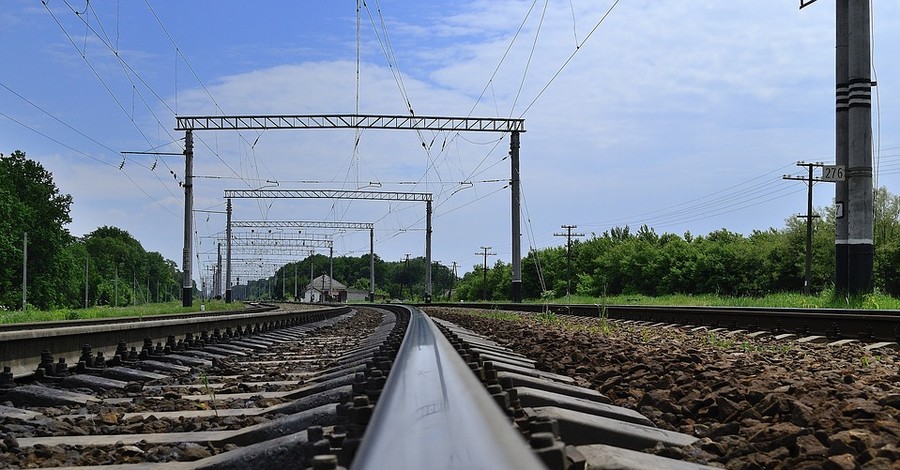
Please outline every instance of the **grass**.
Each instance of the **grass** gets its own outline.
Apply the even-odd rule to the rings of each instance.
[[[797,293],[781,293],[771,294],[761,297],[733,297],[714,295],[667,295],[654,297],[636,294],[596,297],[573,295],[552,299],[535,299],[533,303],[555,303],[609,305],[685,306],[757,307],[825,308],[892,310],[900,310],[900,299],[877,293],[850,299],[836,298],[831,291],[825,291],[819,295],[807,296]]]
[[[139,317],[178,313],[200,312],[201,302],[195,301],[193,307],[188,308],[182,307],[181,301],[164,303],[153,303],[123,307],[92,307],[85,309],[59,309],[47,311],[36,310],[20,311],[8,311],[0,313],[0,323],[14,323],[92,319],[120,317]],[[239,309],[243,306],[239,303],[228,305],[222,300],[215,300],[202,303],[207,311],[215,311]]]
[[[462,312],[467,315],[468,315],[496,320],[522,321],[522,316],[515,312],[496,310],[483,310],[473,309]]]
[[[219,416],[218,414],[214,389],[210,388],[208,378],[205,371],[201,371],[200,377],[201,381],[204,386],[207,393],[210,398],[211,404],[215,412],[217,419]]]

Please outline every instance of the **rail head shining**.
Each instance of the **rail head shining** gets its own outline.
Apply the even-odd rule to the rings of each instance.
[[[519,469],[545,469],[524,439],[513,427],[509,418],[503,413],[452,346],[437,329],[431,319],[414,307],[407,307],[412,311],[408,329],[353,464],[352,469],[458,469],[462,468]]]

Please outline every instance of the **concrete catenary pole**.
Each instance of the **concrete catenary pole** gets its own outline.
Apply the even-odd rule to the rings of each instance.
[[[215,291],[213,295],[214,297],[218,297],[222,295],[222,266],[223,262],[221,250],[221,243],[217,243],[217,262],[215,272],[214,289]]]
[[[226,260],[225,299],[226,303],[232,303],[232,286],[231,279],[232,269],[231,248],[232,236],[231,232],[232,228],[232,202],[229,197],[226,204]]]
[[[835,54],[836,110],[835,133],[835,164],[847,168],[849,165],[849,51],[848,47],[849,25],[849,0],[836,0],[836,43]],[[837,294],[843,295],[848,292],[848,220],[847,213],[849,196],[848,191],[848,182],[844,181],[835,181],[835,209],[836,213],[835,234],[835,289]]]
[[[369,301],[374,303],[375,299],[375,269],[374,246],[374,226],[370,230],[370,286]]]
[[[431,250],[432,228],[432,202],[430,199],[426,201],[426,236],[425,259],[425,294],[424,303],[431,303],[432,297],[432,272],[431,259],[432,255]]]
[[[871,114],[871,58],[869,0],[849,0],[849,34],[848,38],[849,60],[849,117],[849,163],[847,172],[849,201],[848,214],[848,290],[850,294],[863,294],[872,292],[874,252],[873,237],[874,210],[873,191]]]
[[[192,183],[193,161],[193,139],[191,130],[185,130],[185,177],[183,185],[184,189],[184,242],[182,266],[183,270],[182,287],[182,295],[183,307],[192,307],[192,266],[191,262],[192,250],[192,226],[193,198]]]
[[[27,251],[28,241],[27,232],[24,232],[23,249],[23,270],[22,293],[22,312],[27,311]]]
[[[88,308],[89,298],[89,286],[88,282],[89,278],[89,255],[86,251],[85,262],[85,293],[84,302],[85,308]]]
[[[511,195],[511,223],[512,239],[511,272],[511,297],[514,304],[522,301],[521,253],[520,202],[520,182],[519,165],[520,131],[512,131],[510,137],[511,181],[510,179]]]
[[[329,248],[329,274],[328,293],[331,297],[333,290],[333,243]]]

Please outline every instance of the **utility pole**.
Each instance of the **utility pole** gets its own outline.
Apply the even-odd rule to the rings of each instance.
[[[825,166],[821,163],[796,162],[796,166],[807,167],[807,177],[784,175],[782,179],[804,181],[808,185],[807,212],[805,215],[798,215],[797,217],[806,219],[806,224],[805,273],[803,295],[810,295],[812,255],[812,219],[820,217],[813,214],[813,186],[816,181],[823,181],[813,177],[813,168]]]
[[[510,147],[511,177],[510,181],[511,203],[511,229],[512,246],[511,269],[511,295],[513,303],[521,303],[522,299],[521,254],[521,230],[520,226],[521,222],[520,207],[520,172],[519,168],[520,152],[520,131],[514,131],[510,133]]]
[[[28,243],[27,236],[27,232],[24,233],[23,250],[23,276],[22,299],[22,310],[23,312],[27,311],[27,247]]]
[[[88,308],[88,287],[89,261],[88,254],[86,251],[85,262],[85,297],[84,302],[85,308]]]
[[[406,279],[410,296],[412,296],[411,281],[409,277],[409,264],[410,254],[406,252],[405,257],[405,267],[404,276]],[[402,282],[401,285],[401,291],[400,295],[401,299],[403,298],[402,293]]]
[[[119,305],[118,302],[118,262],[115,267],[115,305],[117,309]]]
[[[192,130],[185,130],[185,179],[183,184],[184,190],[184,235],[182,267],[183,268],[182,289],[182,303],[183,307],[192,307],[192,254],[193,204],[193,143]]]
[[[848,115],[849,137],[849,156],[847,170],[847,180],[849,200],[848,216],[848,289],[850,294],[864,294],[873,292],[874,238],[874,210],[871,115],[871,57],[870,2],[862,0],[849,0],[849,34],[848,39],[849,61],[849,110]]]
[[[221,243],[217,243],[217,263],[214,275],[215,275],[214,283],[214,290],[213,297],[217,297],[222,295],[222,255],[221,251],[222,247]]]
[[[232,274],[231,269],[232,267],[231,260],[232,226],[232,200],[229,198],[226,205],[226,251],[225,298],[225,302],[230,304],[233,301],[232,296],[231,276]]]
[[[871,33],[870,2],[863,0],[836,0],[836,39],[835,56],[836,112],[835,157],[836,167],[846,168],[846,179],[836,180],[835,197],[836,224],[835,231],[835,288],[837,292],[851,295],[870,293],[873,289],[874,243],[874,210],[871,113],[871,88],[878,85],[871,80]],[[799,0],[801,9],[817,0]]]
[[[836,165],[849,166],[849,160],[849,8],[848,0],[836,0],[836,38],[835,61],[836,107],[835,134],[835,159]],[[835,185],[835,286],[836,294],[843,296],[849,292],[848,267],[849,232],[848,219],[846,215],[846,210],[849,206],[849,189],[847,181],[837,181]]]
[[[299,262],[294,262],[295,266],[294,287],[294,301],[296,302],[298,299],[298,266]]]
[[[375,273],[374,250],[374,225],[370,229],[370,274],[370,285],[369,302],[375,302]]]
[[[455,289],[455,286],[457,278],[457,262],[453,261],[452,264],[452,281],[451,286],[450,295],[448,300],[452,301],[453,293]]]
[[[567,283],[566,296],[568,297],[571,292],[571,279],[572,275],[571,270],[571,254],[572,238],[584,236],[584,233],[573,233],[572,230],[578,227],[576,225],[561,225],[561,228],[565,229],[567,233],[554,233],[553,236],[562,236],[567,238],[566,261],[567,259]]]
[[[333,288],[333,244],[329,249],[329,283],[328,287],[329,291],[329,295],[331,295]]]
[[[493,247],[487,246],[482,246],[479,248],[483,251],[475,254],[478,255],[483,255],[484,259],[483,264],[483,292],[482,294],[483,300],[487,300],[487,257],[495,255],[497,254],[488,251]]]

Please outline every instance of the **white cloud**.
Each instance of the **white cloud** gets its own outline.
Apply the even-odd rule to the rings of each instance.
[[[644,214],[707,195],[803,159],[827,160],[833,149],[833,106],[834,3],[822,1],[800,12],[791,2],[654,0],[621,2],[525,116],[527,131],[522,137],[522,177],[532,226],[540,244],[559,244],[552,234],[563,223],[577,223],[590,231],[615,223],[640,223]],[[196,208],[221,207],[223,190],[262,186],[277,179],[282,187],[356,188],[380,181],[382,190],[431,191],[438,195],[435,214],[435,258],[469,267],[481,260],[473,254],[479,245],[492,245],[505,261],[509,254],[509,192],[502,181],[460,185],[465,180],[506,180],[509,176],[506,139],[492,152],[494,135],[422,134],[437,170],[431,169],[418,134],[410,132],[363,131],[355,163],[353,131],[273,131],[233,133],[197,132],[195,174],[243,179],[196,179]],[[452,5],[418,5],[403,11],[384,11],[405,88],[416,114],[467,115],[481,94],[532,2],[527,0],[482,0]],[[222,56],[235,63],[203,81],[223,110],[230,114],[284,114],[352,113],[357,108],[353,33],[332,32],[318,44],[332,44],[334,48],[314,47],[300,39],[229,47]],[[76,224],[121,222],[141,240],[180,262],[180,188],[161,166],[161,178],[128,162],[126,169],[149,198],[113,170],[59,159],[51,162],[60,171],[60,187],[76,195]],[[518,95],[514,117],[526,108],[613,2],[549,2],[521,95],[518,91],[544,6],[540,1],[473,115],[508,115]],[[422,232],[397,233],[402,228],[422,229],[423,207],[353,201],[236,201],[236,218],[378,220],[379,255],[392,260],[415,248],[424,253]],[[892,59],[900,25],[900,6],[892,2],[875,2],[876,54],[882,103],[884,142],[896,145],[897,63]],[[359,109],[363,113],[405,114],[406,106],[379,44],[364,20]],[[659,229],[701,234],[723,226],[741,232],[781,225],[783,219],[802,209],[802,196],[706,219],[700,214]],[[183,115],[218,113],[205,90],[193,85],[183,67],[179,70],[178,112]],[[136,114],[152,145],[170,140],[165,128]],[[367,234],[346,234],[339,242],[343,250],[368,251]],[[198,234],[220,231],[225,219],[215,214],[197,220]],[[109,137],[125,147],[134,145],[133,129]],[[817,205],[825,205],[832,197],[824,186],[817,189]],[[179,158],[168,162],[183,177]],[[396,184],[419,180],[427,175],[428,184]],[[125,127],[119,122],[93,126]]]

